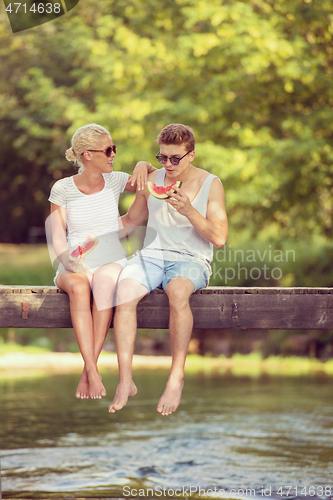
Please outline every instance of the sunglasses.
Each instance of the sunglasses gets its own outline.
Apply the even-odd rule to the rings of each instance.
[[[160,154],[160,151],[155,157],[157,158],[158,162],[162,164],[166,164],[169,158],[171,164],[174,166],[175,166],[179,165],[180,161],[191,152],[194,150],[189,150],[185,155],[180,158],[174,157],[170,157],[163,155]]]
[[[95,152],[101,152],[106,153],[104,154],[108,157],[110,157],[112,153],[112,151],[115,155],[116,153],[117,146],[114,144],[108,147],[104,150],[88,150],[86,151]]]

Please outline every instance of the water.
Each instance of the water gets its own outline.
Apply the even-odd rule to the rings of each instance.
[[[44,376],[34,378],[0,379],[1,398],[0,421],[2,480],[3,498],[76,498],[93,497],[124,498],[137,495],[147,497],[148,487],[154,494],[149,497],[159,498],[165,487],[165,498],[187,497],[192,486],[192,497],[209,498],[208,489],[224,490],[227,497],[244,497],[246,488],[254,491],[246,496],[261,495],[264,487],[267,497],[304,496],[333,498],[333,380],[329,378],[267,378],[255,379],[227,376],[187,375],[181,406],[173,416],[161,417],[156,411],[157,401],[163,391],[167,375],[166,371],[147,370],[134,372],[139,392],[121,412],[111,415],[106,411],[117,383],[116,373],[102,375],[109,396],[99,401],[81,401],[74,398],[78,374]]]

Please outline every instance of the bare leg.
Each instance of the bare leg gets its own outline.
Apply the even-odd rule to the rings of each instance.
[[[113,300],[117,281],[122,267],[117,264],[111,264],[102,266],[96,270],[93,276],[92,283],[93,295],[94,295],[92,315],[93,327],[93,349],[96,365],[112,320],[113,304]],[[77,397],[81,397],[89,391],[89,381],[86,366],[85,364],[77,390]],[[105,390],[101,394],[103,397],[106,393]]]
[[[166,387],[161,397],[157,406],[157,411],[163,415],[168,415],[175,411],[180,403],[184,380],[184,368],[188,347],[192,332],[193,326],[193,317],[189,303],[189,299],[194,290],[194,286],[192,282],[186,278],[176,277],[169,281],[165,290],[169,298],[170,312],[170,320],[169,325],[172,347],[172,363]]]
[[[125,406],[129,397],[136,394],[137,390],[132,377],[132,361],[137,328],[137,321],[136,310],[138,302],[147,294],[148,290],[135,280],[129,279],[125,279],[119,283],[117,295],[117,304],[114,322],[114,327],[117,351],[119,370],[119,382],[114,399],[109,407],[109,412],[113,413]]]
[[[90,283],[88,277],[81,273],[73,273],[65,271],[60,273],[57,280],[57,285],[69,294],[71,317],[81,354],[85,364],[89,385],[89,392],[87,393],[87,388],[82,386],[77,392],[76,396],[80,398],[88,398],[99,399],[105,394],[105,390],[98,372],[94,352],[93,324],[90,306],[90,296],[91,292]]]

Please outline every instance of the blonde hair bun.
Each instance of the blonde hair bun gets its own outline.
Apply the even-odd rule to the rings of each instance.
[[[65,156],[68,161],[77,161],[77,158],[74,152],[73,148],[66,149]]]

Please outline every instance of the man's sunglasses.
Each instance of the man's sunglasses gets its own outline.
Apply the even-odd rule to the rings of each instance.
[[[88,150],[86,151],[95,152],[101,152],[106,153],[104,154],[108,157],[110,157],[112,153],[112,151],[115,155],[116,153],[117,146],[114,144],[103,150]]]
[[[168,160],[168,158],[173,166],[177,166],[183,158],[193,151],[194,150],[189,150],[185,155],[180,158],[174,157],[170,157],[163,155],[160,154],[160,151],[156,156],[156,157],[159,163],[164,164],[166,164]]]

